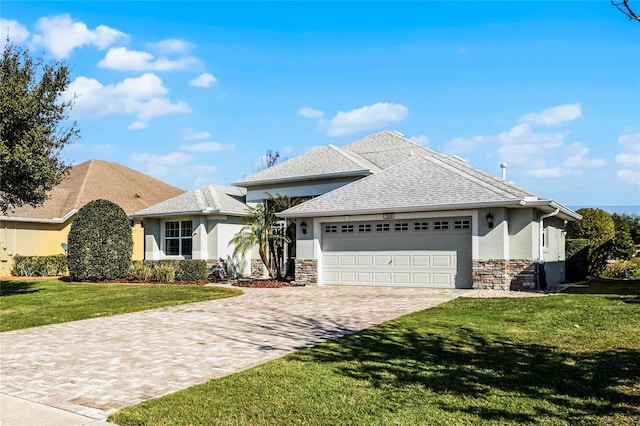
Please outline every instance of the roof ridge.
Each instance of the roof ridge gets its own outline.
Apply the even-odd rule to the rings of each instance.
[[[358,154],[352,151],[347,150],[347,149],[336,146],[332,144],[328,144],[327,147],[331,148],[352,162],[365,170],[372,170],[373,165],[378,171],[380,168],[374,164],[362,157]]]
[[[464,179],[468,180],[477,184],[501,196],[521,198],[514,194],[508,192],[495,186],[488,183],[458,168],[454,167],[441,159],[434,156],[427,157],[425,156],[420,156],[420,158],[433,163],[436,163]],[[474,167],[467,164],[464,164],[468,167]]]
[[[82,178],[82,183],[80,187],[75,195],[74,203],[72,204],[73,208],[80,208],[78,205],[83,194],[89,178],[91,172],[94,167],[95,163],[95,159],[91,159],[86,162],[88,163],[87,167],[87,171]]]
[[[220,187],[213,184],[210,184],[207,186],[208,190],[208,194],[211,198],[212,204],[211,206],[205,206],[208,208],[215,208],[219,209],[222,208],[222,204],[220,201],[218,194],[218,188]]]

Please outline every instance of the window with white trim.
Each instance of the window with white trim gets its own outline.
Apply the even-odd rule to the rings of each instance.
[[[376,232],[389,232],[390,230],[390,225],[387,223],[382,224],[380,223],[381,224],[376,224]]]
[[[457,229],[469,229],[470,227],[470,221],[468,220],[458,220],[454,221],[454,228]]]
[[[414,230],[418,231],[423,230],[428,230],[429,228],[429,223],[427,222],[414,222]]]
[[[372,231],[372,227],[371,224],[360,224],[358,227],[358,232],[370,232]]]
[[[328,233],[337,233],[337,225],[326,225],[325,228],[325,232]]]
[[[396,223],[394,226],[394,230],[400,232],[409,230],[409,224],[407,223]]]
[[[434,224],[434,229],[437,230],[445,230],[449,229],[449,222],[447,221],[435,221]]]
[[[354,225],[342,225],[341,228],[341,232],[344,233],[353,233],[354,231]]]
[[[178,256],[191,257],[192,253],[192,245],[193,223],[190,221],[171,221],[165,222],[165,254],[169,256]]]

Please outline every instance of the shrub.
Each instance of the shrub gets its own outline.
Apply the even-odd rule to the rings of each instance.
[[[190,259],[179,261],[176,271],[176,279],[189,282],[194,281],[198,281],[207,279],[208,274],[206,260]]]
[[[131,258],[133,245],[129,219],[124,211],[116,204],[107,200],[96,200],[87,204],[79,210],[72,224],[68,238],[68,262],[69,272],[72,280],[81,281],[95,281],[117,279],[126,276]]]
[[[131,279],[139,281],[149,281],[152,275],[152,270],[151,266],[146,264],[142,261],[132,261],[129,267],[128,274]]]
[[[589,239],[591,247],[597,247],[612,239],[615,234],[615,227],[613,219],[609,213],[601,209],[593,208],[584,208],[576,211],[584,217],[578,221],[569,222],[567,225],[567,238],[572,239]]]
[[[152,269],[152,279],[164,283],[169,283],[174,281],[176,273],[176,269],[174,265],[167,263],[160,263],[155,265]]]
[[[635,256],[636,250],[635,244],[630,234],[629,225],[622,223],[618,226],[616,226],[615,243],[615,252],[614,254],[616,259],[625,260],[630,260]]]
[[[11,272],[15,276],[52,276],[63,275],[67,273],[67,257],[63,254],[57,254],[59,255],[41,256],[25,256],[17,255],[14,257],[14,261]]]
[[[637,262],[627,261],[616,261],[608,264],[602,271],[601,276],[607,278],[628,280],[634,278],[640,274],[640,266]]]

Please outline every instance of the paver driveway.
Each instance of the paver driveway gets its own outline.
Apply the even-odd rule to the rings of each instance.
[[[123,407],[166,394],[247,368],[338,336],[351,333],[408,313],[427,308],[462,295],[462,290],[450,290],[343,287],[305,287],[273,289],[246,289],[244,296],[121,315],[0,333],[1,354],[0,361],[1,373],[0,392],[13,396],[67,410],[97,419],[104,419],[111,413]]]

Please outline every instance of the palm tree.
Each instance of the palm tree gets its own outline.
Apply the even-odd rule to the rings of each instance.
[[[250,207],[248,214],[243,220],[244,226],[241,231],[234,235],[230,241],[229,245],[234,244],[234,255],[240,253],[244,254],[257,245],[259,255],[271,278],[280,276],[279,266],[277,276],[270,266],[268,260],[268,248],[271,244],[278,243],[289,243],[291,240],[285,235],[281,235],[273,232],[272,226],[277,220],[276,216],[275,203],[267,201],[254,207]]]

